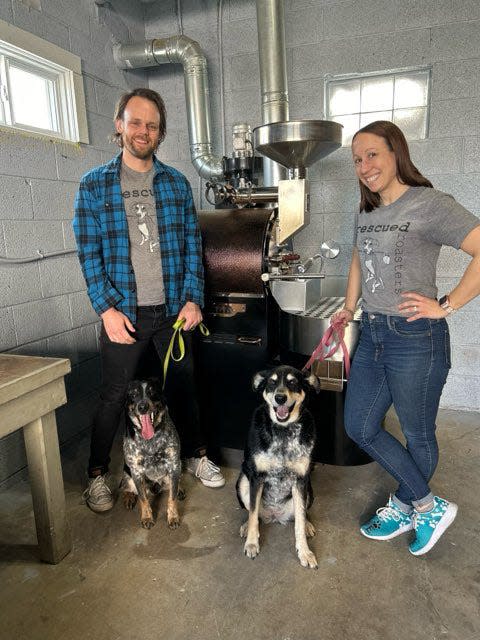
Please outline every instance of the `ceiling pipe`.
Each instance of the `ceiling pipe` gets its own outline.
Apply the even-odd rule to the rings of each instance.
[[[285,36],[285,21],[284,0],[256,0],[261,92],[262,108],[262,124],[285,121],[289,120],[288,86],[287,81]],[[278,186],[278,181],[287,178],[287,170],[272,160],[264,157],[264,186]]]
[[[205,179],[215,181],[223,178],[223,165],[222,158],[213,154],[211,140],[211,128],[207,66],[206,59],[198,43],[186,36],[181,35],[159,39],[155,39],[132,45],[114,45],[113,50],[114,59],[117,66],[122,69],[141,68],[171,63],[179,63],[183,65],[186,97],[187,116],[191,157],[193,165],[200,176]]]

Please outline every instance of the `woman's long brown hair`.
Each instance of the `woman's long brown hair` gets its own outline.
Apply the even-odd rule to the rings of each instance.
[[[352,144],[358,134],[363,133],[369,133],[374,134],[384,139],[389,149],[395,154],[398,180],[403,184],[411,186],[423,186],[433,188],[432,183],[422,175],[413,163],[411,159],[407,142],[403,133],[399,127],[390,121],[375,121],[368,124],[356,132],[352,140]],[[381,200],[379,194],[373,192],[359,180],[361,194],[360,211],[369,212],[380,206]]]

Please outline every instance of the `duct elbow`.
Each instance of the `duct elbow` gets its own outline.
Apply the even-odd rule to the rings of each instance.
[[[197,42],[186,36],[182,35],[169,36],[171,37],[155,39],[152,42],[152,54],[157,64],[163,64],[167,62],[174,63],[179,63],[186,67],[194,60],[202,60],[206,65],[206,58],[200,46]]]
[[[224,175],[222,158],[215,156],[209,152],[202,155],[195,155],[192,150],[192,164],[199,175],[204,179],[214,181],[223,180]]]
[[[114,60],[119,69],[131,69],[147,67],[171,63],[178,63],[182,64],[184,71],[190,143],[192,163],[200,177],[210,180],[217,181],[223,178],[223,162],[221,157],[213,155],[211,150],[210,115],[207,64],[206,57],[198,43],[185,35],[176,35],[164,38],[159,38],[131,45],[114,45],[113,50]]]

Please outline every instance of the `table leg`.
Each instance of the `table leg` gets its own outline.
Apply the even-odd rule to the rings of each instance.
[[[60,460],[58,437],[54,410],[41,418],[37,419],[26,425],[23,429],[28,463],[28,467],[39,548],[42,560],[54,564],[58,563],[63,557],[69,553],[72,547],[71,535],[66,516],[66,508],[62,472]]]

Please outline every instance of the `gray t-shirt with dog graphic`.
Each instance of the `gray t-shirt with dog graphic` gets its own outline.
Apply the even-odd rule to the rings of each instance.
[[[121,188],[128,225],[130,245],[130,256],[135,275],[137,291],[137,306],[144,306],[164,304],[165,298],[157,217],[153,186],[154,168],[147,172],[138,172],[122,163],[121,170]]]
[[[361,268],[363,309],[369,312],[376,312],[388,315],[403,315],[397,308],[402,300],[399,293],[413,291],[433,299],[437,296],[436,277],[436,267],[441,245],[448,245],[458,249],[468,233],[480,224],[480,219],[458,204],[452,196],[427,187],[411,187],[392,204],[381,206],[368,213],[362,212],[356,216],[355,243],[359,253]]]

